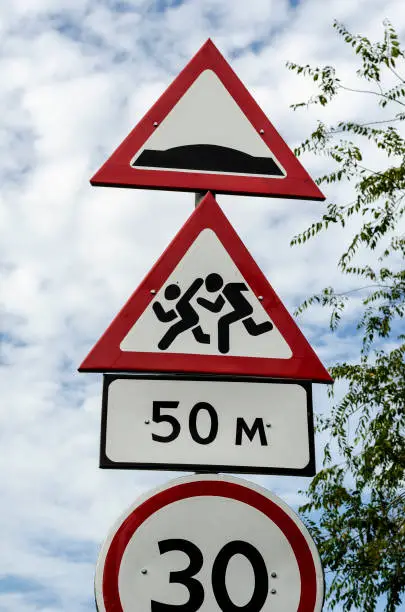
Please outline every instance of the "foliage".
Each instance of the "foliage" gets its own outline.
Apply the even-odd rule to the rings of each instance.
[[[328,204],[320,219],[292,240],[293,245],[302,244],[337,223],[353,234],[337,264],[344,278],[358,279],[357,287],[338,291],[329,286],[306,300],[298,309],[299,314],[315,303],[331,309],[330,326],[332,330],[343,329],[348,304],[361,309],[355,324],[362,340],[357,361],[334,364],[331,375],[345,387],[343,399],[336,400],[329,415],[318,420],[318,429],[329,440],[325,447],[323,468],[312,481],[307,492],[308,502],[301,509],[316,540],[329,578],[327,597],[332,608],[338,604],[345,610],[357,609],[373,612],[382,596],[386,612],[400,608],[405,588],[405,497],[404,484],[405,450],[404,438],[405,422],[405,336],[400,334],[405,308],[405,236],[400,234],[405,208],[405,140],[400,132],[405,120],[405,80],[400,73],[404,68],[405,55],[393,26],[386,20],[382,42],[372,42],[364,36],[352,35],[342,23],[335,22],[333,26],[345,42],[352,47],[359,61],[355,87],[346,85],[331,66],[316,68],[289,63],[290,69],[313,80],[318,92],[307,102],[295,104],[294,109],[311,105],[327,106],[343,95],[361,95],[370,110],[375,103],[373,121],[362,123],[348,119],[328,127],[322,120],[296,151],[297,155],[307,152],[328,157],[333,165],[330,172],[318,179],[318,184],[344,183],[352,193],[350,202]],[[365,159],[378,153],[379,169],[371,168]],[[371,252],[376,265],[364,264],[366,254]]]

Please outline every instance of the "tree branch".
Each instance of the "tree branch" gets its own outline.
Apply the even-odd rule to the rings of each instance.
[[[401,102],[398,100],[394,100],[385,94],[371,90],[364,90],[351,88],[340,84],[337,86],[341,89],[352,92],[359,93],[373,94],[379,97],[383,97],[390,101],[392,101],[397,103],[405,107],[405,103]]]
[[[349,294],[367,289],[378,288],[389,289],[391,285],[377,284],[371,284],[373,285],[368,285],[349,290],[339,293],[334,293],[332,297],[342,297]]]
[[[405,80],[390,66],[388,66],[389,70],[403,83],[405,83]]]
[[[378,121],[374,121],[365,123],[358,124],[356,123],[356,127],[366,127],[374,125],[391,123],[394,122],[403,120],[399,117],[396,117],[391,119]],[[342,128],[336,129],[331,128],[333,129],[330,130],[325,132],[326,135],[331,135],[349,131]],[[346,122],[349,123],[351,122]]]

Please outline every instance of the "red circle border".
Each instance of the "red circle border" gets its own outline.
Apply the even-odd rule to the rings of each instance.
[[[249,505],[262,513],[278,526],[286,537],[292,548],[298,564],[301,581],[301,592],[297,612],[314,612],[317,596],[317,579],[316,570],[312,554],[307,541],[302,532],[292,518],[279,506],[269,498],[254,490],[236,483],[221,481],[200,480],[176,485],[155,494],[133,510],[119,527],[110,544],[105,560],[102,579],[102,594],[106,612],[124,612],[119,595],[118,579],[121,562],[124,552],[133,535],[146,519],[159,510],[172,503],[192,497],[203,496],[214,496],[232,499]]]

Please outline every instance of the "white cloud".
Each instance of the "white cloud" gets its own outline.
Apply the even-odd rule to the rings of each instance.
[[[37,611],[92,610],[92,577],[97,549],[114,520],[140,493],[170,477],[165,473],[101,471],[97,468],[101,395],[101,377],[76,374],[77,366],[192,211],[193,194],[90,188],[88,179],[146,111],[209,35],[228,58],[235,53],[231,64],[291,147],[298,143],[315,124],[319,109],[292,113],[288,104],[308,97],[311,87],[285,69],[285,60],[338,65],[345,76],[352,72],[352,57],[332,32],[332,17],[345,21],[352,30],[379,37],[383,17],[390,17],[401,33],[405,33],[401,0],[324,3],[320,0],[305,0],[293,10],[286,1],[254,1],[246,8],[245,0],[193,0],[156,14],[156,2],[144,0],[121,3],[132,10],[117,10],[112,2],[69,0],[18,0],[0,5],[2,40],[0,110],[2,118],[0,137],[2,192],[0,203],[0,255],[2,315],[1,379],[1,520],[3,534],[0,573],[35,581],[55,598],[36,603],[37,591],[20,589],[0,595],[0,610]],[[302,248],[289,249],[290,238],[317,217],[321,203],[221,196],[217,199],[290,311],[302,298],[326,285],[341,283],[335,264],[348,234],[337,229]],[[326,362],[352,355],[357,340],[333,338],[328,332],[326,316],[315,311],[304,318],[301,326]],[[297,489],[306,487],[306,479],[253,478],[277,491],[287,502],[298,504]],[[349,95],[323,115],[328,122],[349,115],[360,118],[372,111]],[[73,540],[88,550],[82,561],[59,550]],[[305,164],[311,174],[322,173],[327,161],[306,157]],[[328,197],[344,197],[345,191],[326,188]],[[325,409],[326,397],[317,395],[315,408]]]

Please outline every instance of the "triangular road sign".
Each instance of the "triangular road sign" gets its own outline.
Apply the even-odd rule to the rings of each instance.
[[[255,375],[278,378],[305,379],[321,382],[333,381],[262,273],[211,194],[209,193],[195,210],[157,262],[80,366],[79,371],[153,371],[190,372],[220,374]]]
[[[324,196],[270,122],[210,39],[203,46],[91,180],[92,185],[116,187],[150,188],[187,191],[212,191],[222,193],[244,194],[315,200],[325,200]]]

